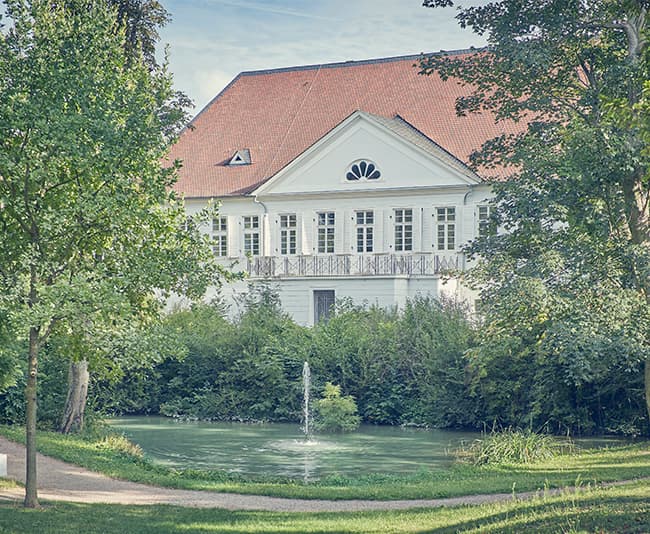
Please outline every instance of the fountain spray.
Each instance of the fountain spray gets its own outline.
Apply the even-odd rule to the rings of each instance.
[[[309,365],[307,361],[305,361],[303,367],[303,371],[302,375],[303,381],[303,413],[304,423],[303,430],[308,442],[311,438],[310,418],[309,407],[310,385],[310,369]]]

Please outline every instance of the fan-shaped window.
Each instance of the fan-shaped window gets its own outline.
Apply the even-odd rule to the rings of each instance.
[[[365,160],[358,160],[350,165],[346,174],[346,181],[375,180],[380,178],[381,174],[376,165],[372,162]]]

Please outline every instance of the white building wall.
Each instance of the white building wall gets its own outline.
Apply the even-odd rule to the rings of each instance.
[[[477,206],[486,203],[490,196],[489,187],[482,185],[477,187],[451,188],[422,192],[394,192],[390,195],[372,192],[366,194],[298,195],[255,199],[244,197],[222,199],[219,213],[228,217],[228,238],[229,262],[239,259],[239,268],[244,270],[242,216],[259,214],[262,232],[261,239],[266,255],[278,256],[280,248],[280,214],[297,213],[298,255],[314,255],[317,250],[317,212],[333,210],[336,214],[336,254],[356,254],[356,210],[374,210],[374,254],[394,253],[394,208],[408,208],[413,210],[414,252],[451,255],[456,252],[436,250],[436,207],[453,206],[456,210],[457,254],[463,244],[477,235]],[[438,296],[445,294],[454,298],[473,300],[475,295],[452,280],[435,276],[410,276],[399,275],[390,277],[379,276],[359,277],[312,277],[275,279],[271,282],[279,293],[283,308],[300,324],[311,325],[314,320],[314,290],[334,290],[337,299],[350,298],[358,304],[378,305],[384,307],[403,306],[406,301],[418,295]],[[230,304],[230,316],[240,311],[236,302],[247,289],[247,281],[224,285],[221,291],[222,298]],[[207,200],[191,199],[186,202],[188,214],[195,213],[206,206]],[[210,232],[212,226],[206,224],[205,231]]]
[[[360,116],[314,145],[261,187],[256,196],[222,198],[219,214],[228,218],[228,257],[223,260],[227,266],[237,259],[241,270],[246,269],[243,238],[243,216],[256,215],[260,217],[260,256],[275,257],[280,255],[280,214],[297,214],[297,256],[317,255],[317,213],[335,212],[335,256],[357,255],[356,232],[356,211],[374,211],[374,254],[381,258],[414,255],[427,258],[459,259],[459,265],[463,267],[462,245],[477,236],[477,206],[486,203],[491,196],[489,185],[478,183],[471,174],[428,153]],[[420,295],[439,296],[444,293],[460,298],[472,298],[472,294],[459,286],[455,280],[445,280],[436,275],[407,274],[350,276],[338,273],[328,276],[289,276],[273,280],[285,310],[300,324],[312,324],[314,317],[314,290],[334,290],[337,298],[350,298],[356,303],[374,304],[385,307],[403,306],[407,299]],[[436,210],[440,207],[455,207],[455,250],[438,250]],[[395,250],[395,210],[399,208],[413,210],[413,251],[401,252]],[[382,174],[379,180],[346,181],[345,176],[351,162],[361,158],[373,161]],[[224,285],[221,292],[225,300],[231,303],[231,314],[237,314],[236,300],[246,289],[246,282]],[[187,199],[186,206],[189,215],[205,207],[209,199]],[[211,224],[205,224],[204,231],[212,232]]]

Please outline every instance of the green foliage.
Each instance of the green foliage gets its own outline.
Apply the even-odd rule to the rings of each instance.
[[[529,2],[502,0],[458,9],[459,23],[487,36],[490,52],[463,57],[433,56],[422,63],[424,73],[439,71],[444,78],[455,78],[473,88],[471,95],[456,102],[460,114],[491,110],[498,119],[520,122],[520,133],[491,140],[473,156],[476,166],[503,165],[511,178],[495,184],[495,219],[502,231],[499,235],[482,236],[468,250],[478,258],[469,280],[481,289],[485,321],[482,347],[473,353],[475,392],[481,396],[491,414],[519,425],[528,416],[538,424],[589,432],[596,427],[623,428],[626,419],[634,431],[648,431],[647,418],[639,425],[643,395],[650,414],[650,382],[644,382],[643,368],[650,352],[650,204],[649,93],[650,56],[646,34],[648,4],[643,1]],[[434,7],[447,2],[425,2]]]
[[[318,431],[326,433],[343,432],[349,432],[355,430],[360,425],[360,418],[357,413],[357,406],[352,396],[341,396],[341,390],[340,386],[327,382],[323,391],[323,397],[314,402],[314,412],[315,418],[314,423],[315,427]]]
[[[243,312],[233,323],[226,320],[219,304],[198,304],[189,309],[175,311],[164,320],[165,330],[184,351],[184,358],[167,358],[152,369],[136,375],[126,374],[118,386],[107,382],[100,385],[96,403],[106,410],[115,413],[161,413],[168,416],[214,420],[263,420],[290,421],[299,419],[301,390],[300,381],[302,367],[308,348],[309,331],[296,325],[279,308],[276,297],[263,290],[252,288]]]
[[[169,314],[162,326],[176,349],[159,353],[159,362],[153,368],[135,368],[114,382],[103,380],[93,383],[91,405],[110,413],[158,413],[172,417],[228,421],[301,421],[303,361],[310,363],[313,388],[322,391],[329,380],[355,399],[362,422],[377,424],[398,424],[448,428],[484,428],[486,422],[504,426],[534,427],[558,434],[588,434],[610,432],[637,435],[646,433],[640,372],[636,370],[645,357],[638,344],[631,343],[629,324],[635,321],[641,336],[643,311],[634,298],[611,314],[609,305],[583,292],[580,315],[543,291],[538,291],[513,328],[488,322],[475,324],[468,320],[468,310],[460,303],[420,297],[406,303],[403,311],[363,308],[340,302],[332,318],[311,329],[298,326],[282,312],[271,287],[253,289],[243,313],[232,321],[225,319],[219,305],[199,305]]]
[[[110,451],[116,454],[124,456],[131,459],[142,460],[144,456],[143,452],[140,446],[131,442],[125,437],[121,435],[109,434],[104,436],[101,440],[96,443],[97,449]]]
[[[476,406],[465,393],[465,352],[473,345],[474,330],[467,317],[468,312],[462,304],[451,301],[438,301],[429,297],[417,297],[407,303],[402,313],[373,307],[368,309],[341,302],[334,316],[327,322],[314,327],[312,354],[310,362],[315,380],[324,377],[338,384],[357,399],[360,414],[364,421],[381,424],[413,424],[423,426],[448,427],[472,426],[477,420]]]
[[[565,454],[573,450],[573,445],[569,442],[564,443],[551,436],[537,433],[527,430],[520,430],[511,428],[501,431],[494,431],[456,451],[457,458],[463,462],[468,462],[477,466],[489,464],[529,464],[549,460],[561,454]]]
[[[7,30],[0,32],[0,188],[0,228],[4,237],[0,242],[0,315],[11,338],[28,345],[25,395],[29,450],[33,452],[36,428],[39,355],[47,343],[59,345],[58,356],[68,360],[88,360],[91,371],[116,371],[128,369],[136,352],[115,346],[114,340],[124,341],[138,327],[146,328],[156,321],[160,306],[153,294],[175,292],[199,298],[207,286],[218,283],[222,270],[216,263],[207,237],[196,230],[184,230],[185,209],[172,191],[178,162],[162,166],[169,144],[183,117],[166,66],[151,61],[150,41],[129,42],[122,28],[135,29],[106,2],[27,0],[6,0]],[[28,456],[27,504],[36,506],[36,473],[33,453]],[[158,15],[165,15],[157,3],[148,3]],[[207,219],[207,210],[196,218]]]

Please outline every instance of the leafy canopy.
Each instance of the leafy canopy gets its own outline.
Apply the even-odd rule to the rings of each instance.
[[[457,113],[489,112],[519,133],[504,135],[485,144],[472,158],[477,168],[506,165],[512,177],[506,182],[492,184],[496,195],[494,217],[502,231],[497,235],[478,238],[469,249],[478,262],[468,279],[481,289],[486,335],[479,360],[484,372],[505,352],[552,360],[565,367],[566,380],[575,386],[599,379],[603,366],[627,365],[630,372],[637,372],[650,353],[650,197],[649,104],[650,57],[647,44],[647,0],[575,0],[503,0],[457,8],[459,24],[487,37],[489,47],[468,56],[424,58],[421,65],[425,75],[438,71],[443,78],[455,79],[469,86],[469,95],[457,101]],[[511,393],[529,392],[540,378],[530,371],[528,383],[513,381]],[[425,7],[453,6],[449,0],[426,0]],[[646,399],[650,411],[650,367],[646,367]],[[558,354],[572,361],[559,362]]]

